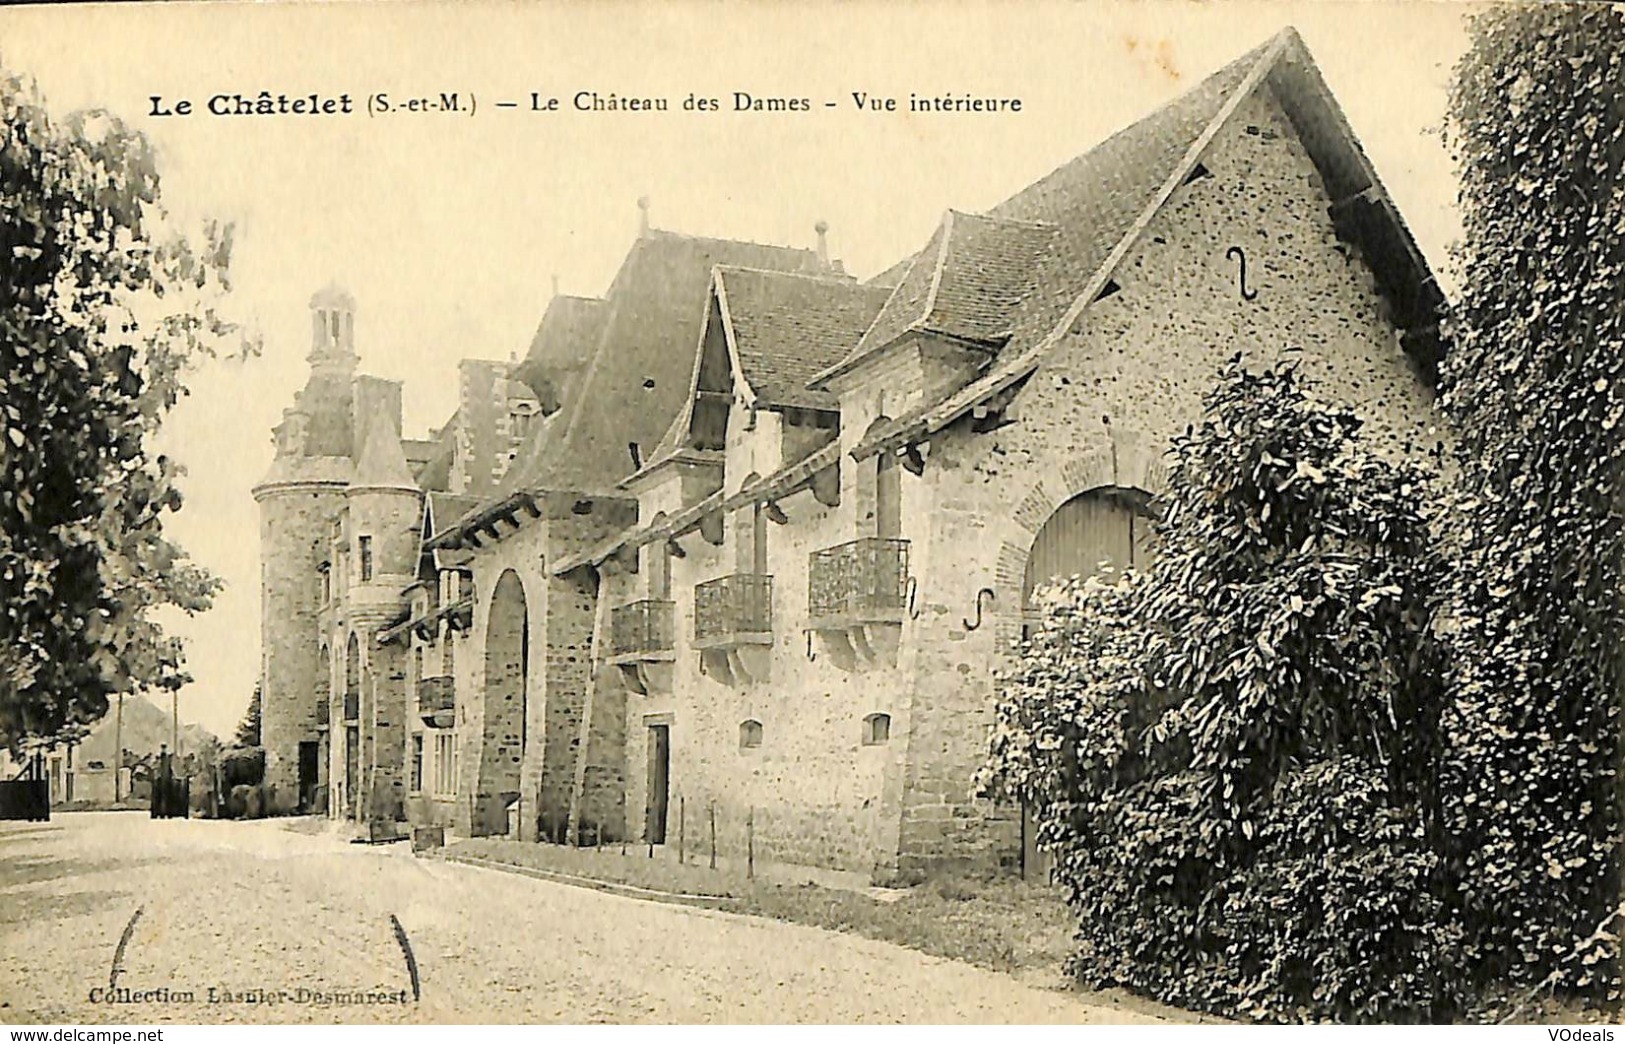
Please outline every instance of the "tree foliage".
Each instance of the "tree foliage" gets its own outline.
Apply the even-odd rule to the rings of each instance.
[[[1122,983],[1178,1004],[1271,1020],[1438,1018],[1454,1012],[1451,932],[1435,843],[1440,804],[1429,767],[1438,761],[1442,649],[1430,625],[1430,602],[1441,580],[1426,506],[1432,478],[1415,466],[1389,462],[1361,445],[1358,416],[1311,401],[1291,364],[1249,374],[1236,360],[1207,399],[1201,424],[1176,441],[1154,565],[1111,582],[1074,580],[1046,593],[1044,621],[1001,686],[986,785],[990,791],[1028,806],[1080,925],[1076,970],[1092,984]]]
[[[1449,608],[1462,654],[1454,677],[1444,784],[1453,794],[1447,822],[1459,848],[1470,963],[1487,978],[1605,992],[1616,971],[1617,943],[1606,924],[1619,898],[1619,700],[1625,646],[1621,498],[1625,496],[1625,90],[1625,8],[1604,3],[1493,7],[1470,20],[1471,48],[1455,73],[1448,134],[1460,167],[1464,280],[1448,334],[1453,344],[1445,368],[1449,406],[1459,425],[1464,494],[1453,508],[1462,543]]]
[[[261,684],[257,681],[254,687],[250,703],[243,718],[238,725],[234,739],[234,744],[239,747],[258,747],[261,742],[261,709],[262,705]]]
[[[107,112],[94,111],[54,120],[32,85],[0,69],[0,440],[0,742],[14,743],[24,735],[54,735],[68,722],[94,720],[106,711],[108,693],[183,682],[178,646],[166,640],[151,611],[165,605],[194,613],[207,607],[218,584],[164,536],[164,517],[182,506],[175,463],[148,450],[155,430],[183,393],[186,368],[232,331],[217,312],[229,258],[230,230],[211,225],[198,237],[182,236],[162,204],[152,150],[144,138]]]

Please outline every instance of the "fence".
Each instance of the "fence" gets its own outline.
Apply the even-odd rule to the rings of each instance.
[[[160,755],[159,770],[152,781],[151,806],[151,818],[187,818],[189,814],[189,778],[176,778],[173,769],[174,756],[166,752]]]
[[[189,814],[189,779],[154,778],[152,785],[151,810],[151,818],[187,818]]]
[[[49,784],[46,779],[18,779],[0,782],[0,820],[48,821],[50,817]]]

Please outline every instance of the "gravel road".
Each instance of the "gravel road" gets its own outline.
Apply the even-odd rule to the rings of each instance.
[[[49,824],[0,823],[0,1023],[303,1022],[747,1023],[1142,1022],[1147,1017],[888,944],[796,925],[635,900],[412,855],[404,846],[353,846],[330,834],[293,832],[285,822],[154,821],[139,813],[60,814]],[[421,978],[417,1000],[391,916],[402,926]],[[128,927],[129,934],[110,1001],[115,952]]]

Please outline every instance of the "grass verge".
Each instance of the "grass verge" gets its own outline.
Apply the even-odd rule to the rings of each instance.
[[[747,878],[741,871],[647,857],[643,848],[629,847],[624,857],[618,847],[594,849],[471,838],[448,847],[445,853],[668,893],[727,897],[721,909],[862,936],[1019,977],[1035,987],[1066,988],[1063,964],[1072,946],[1072,921],[1057,889],[1010,877],[940,876],[908,889],[866,892],[820,885]],[[1116,990],[1090,993],[1089,1002],[1178,1021],[1196,1021],[1192,1015]]]

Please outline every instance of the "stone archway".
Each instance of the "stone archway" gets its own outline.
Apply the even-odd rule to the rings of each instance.
[[[491,596],[485,634],[484,716],[471,831],[475,836],[503,835],[508,832],[507,809],[521,797],[522,768],[526,741],[527,670],[529,635],[526,595],[518,575],[510,569],[500,576]]]
[[[1108,445],[1079,454],[1029,488],[1017,505],[998,550],[994,569],[995,595],[991,613],[1001,649],[1011,649],[1021,636],[1024,619],[1023,607],[1029,558],[1040,530],[1061,507],[1079,495],[1104,487],[1135,491],[1151,498],[1162,493],[1167,487],[1166,439],[1155,440],[1138,432],[1112,428]]]
[[[1022,612],[1029,617],[1034,611],[1033,597],[1036,591],[1048,584],[1074,576],[1087,578],[1149,565],[1153,554],[1151,495],[1144,490],[1114,486],[1100,486],[1077,494],[1056,508],[1036,534],[1028,554],[1022,586]]]

